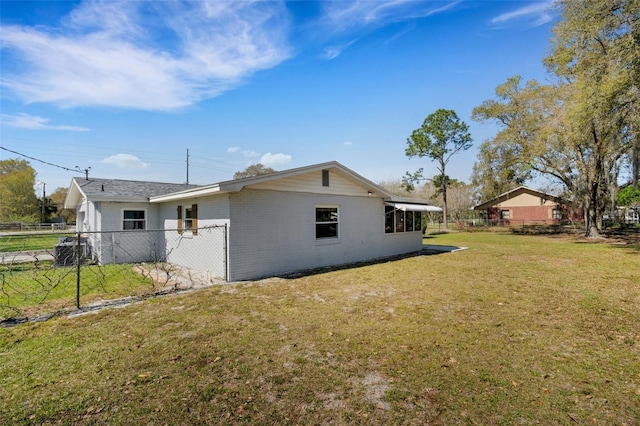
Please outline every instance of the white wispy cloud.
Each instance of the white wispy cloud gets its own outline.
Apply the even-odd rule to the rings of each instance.
[[[42,117],[30,115],[25,113],[21,113],[17,115],[0,114],[0,124],[3,126],[36,130],[55,130],[80,132],[89,131],[90,129],[82,127],[67,125],[59,125],[49,124],[50,119]]]
[[[425,0],[395,0],[381,1],[359,0],[348,2],[340,0],[329,0],[321,2],[323,15],[318,24],[321,28],[320,32],[329,38],[337,37],[338,41],[332,40],[329,46],[324,48],[322,58],[326,60],[331,60],[336,58],[346,49],[356,42],[361,35],[392,23],[403,22],[426,17],[447,11],[458,5],[460,1],[451,1],[437,2]],[[346,41],[340,42],[339,37],[347,37]]]
[[[509,12],[498,15],[491,20],[491,24],[499,28],[514,26],[535,27],[546,24],[555,18],[552,8],[556,0],[546,0],[546,1],[530,3]]]
[[[102,106],[148,110],[169,110],[185,107],[204,99],[214,97],[236,86],[247,76],[259,70],[274,67],[289,56],[286,38],[288,20],[284,2],[220,2],[213,0],[192,2],[164,1],[97,1],[84,1],[57,27],[32,27],[5,25],[0,34],[1,47],[12,52],[11,60],[4,60],[1,87],[14,93],[26,102],[46,102],[66,107],[87,106]]]
[[[114,166],[118,168],[139,169],[146,169],[148,166],[148,164],[143,162],[137,157],[133,155],[127,154],[116,154],[102,160],[101,163],[108,164]]]
[[[230,154],[239,154],[246,158],[255,158],[260,156],[261,154],[255,151],[248,149],[243,149],[240,147],[230,147],[228,148],[227,148],[226,152]]]
[[[337,31],[343,31],[366,26],[376,26],[426,17],[449,10],[461,1],[446,1],[442,2],[407,0],[397,0],[381,1],[359,0],[348,2],[340,0],[322,2],[325,18],[325,24]]]
[[[290,163],[292,159],[291,155],[280,153],[273,154],[269,152],[265,154],[261,157],[260,163],[266,166],[280,166],[285,165]]]
[[[250,158],[254,158],[259,156],[260,154],[257,152],[250,150],[244,150],[240,153],[245,157]]]
[[[352,39],[351,41],[340,44],[325,47],[322,55],[323,59],[327,60],[331,60],[337,58],[343,51],[357,41]]]

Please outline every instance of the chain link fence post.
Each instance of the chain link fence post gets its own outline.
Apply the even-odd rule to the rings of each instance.
[[[80,304],[81,272],[81,261],[82,257],[81,248],[81,235],[79,231],[76,235],[76,309],[80,309]]]

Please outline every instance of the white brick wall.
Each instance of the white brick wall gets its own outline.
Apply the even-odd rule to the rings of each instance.
[[[241,193],[231,194],[231,210],[229,256],[229,280],[243,280],[280,274],[324,266],[345,264],[420,250],[422,246],[422,233],[384,234],[384,205],[381,198],[327,195],[244,189]],[[315,240],[315,209],[316,205],[339,205],[340,231],[339,240]]]
[[[179,235],[177,231],[177,206],[182,205],[183,209],[194,204],[198,204],[198,227],[201,228],[214,225],[229,225],[229,198],[225,195],[212,197],[200,198],[162,204],[160,212],[164,228],[168,230],[165,236],[166,249],[168,254],[167,261],[202,271],[208,271],[215,277],[226,277],[226,273],[225,232],[221,227],[208,230],[200,230],[196,236],[187,231]]]

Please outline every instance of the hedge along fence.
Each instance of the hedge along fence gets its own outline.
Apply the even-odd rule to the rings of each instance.
[[[111,232],[74,234],[26,233],[0,235],[0,321],[6,325],[27,320],[31,318],[45,317],[77,310],[88,310],[113,303],[114,299],[125,302],[167,293],[226,282],[226,249],[227,229],[224,225],[198,228],[198,238],[194,239],[192,234],[175,230],[135,230]]]

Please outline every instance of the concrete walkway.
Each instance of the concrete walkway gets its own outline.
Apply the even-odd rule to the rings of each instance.
[[[423,245],[423,250],[429,252],[436,254],[441,253],[447,253],[459,251],[467,249],[467,247],[463,247],[443,245]]]
[[[11,252],[0,252],[0,264],[8,264],[23,263],[39,261],[53,261],[54,259],[53,254],[45,250],[35,251]]]

